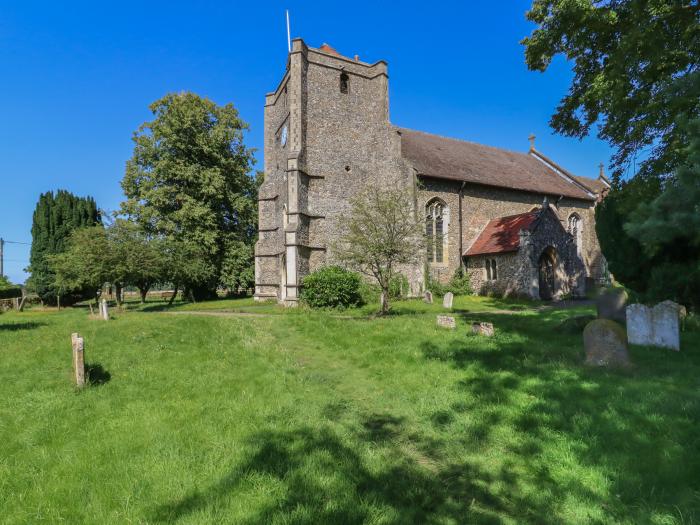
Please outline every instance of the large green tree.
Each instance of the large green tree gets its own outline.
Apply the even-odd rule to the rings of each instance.
[[[589,134],[594,125],[598,124],[598,136],[612,145],[617,150],[611,162],[616,179],[621,178],[627,167],[636,168],[641,177],[661,177],[671,175],[685,160],[683,148],[688,142],[687,130],[677,124],[679,114],[691,119],[700,115],[700,32],[698,1],[694,0],[535,0],[526,16],[538,26],[524,41],[527,66],[532,70],[545,71],[555,56],[562,55],[572,66],[574,75],[569,91],[561,101],[551,120],[551,127],[560,134],[582,138]]]
[[[94,200],[90,197],[78,197],[64,190],[60,190],[55,193],[48,192],[41,195],[34,211],[32,227],[32,243],[30,255],[30,265],[28,270],[31,274],[28,283],[29,287],[34,289],[44,302],[50,304],[57,304],[57,290],[55,286],[55,276],[47,257],[65,251],[67,241],[73,231],[80,228],[101,224],[101,217]],[[66,304],[82,299],[84,295],[81,290],[74,290],[74,292],[63,297],[62,302]]]
[[[670,298],[696,308],[700,307],[700,118],[690,122],[683,122],[679,124],[686,130],[690,138],[686,151],[688,162],[679,168],[674,179],[667,182],[663,193],[653,200],[649,206],[637,207],[624,227],[631,237],[638,241],[645,251],[645,255],[655,263],[650,272],[646,287],[646,294],[649,299],[655,301]]]
[[[192,297],[210,295],[221,282],[222,268],[229,270],[237,265],[224,266],[229,257],[240,259],[241,245],[252,246],[256,233],[257,187],[251,173],[254,153],[244,145],[244,133],[247,127],[232,104],[222,106],[192,93],[168,94],[150,106],[155,118],[141,126],[134,134],[134,152],[127,165],[122,187],[127,198],[122,204],[122,212],[138,223],[148,235],[162,239],[167,245],[171,263],[181,265],[170,270],[174,284],[184,286]]]
[[[602,249],[616,278],[641,293],[650,301],[669,297],[697,306],[697,266],[700,255],[688,230],[694,223],[685,219],[700,211],[700,194],[693,190],[690,180],[698,175],[691,145],[696,139],[698,127],[688,124],[700,118],[700,11],[697,0],[535,0],[526,16],[538,26],[529,37],[524,39],[526,61],[531,70],[545,71],[557,54],[565,57],[572,66],[574,75],[569,91],[562,99],[550,123],[554,130],[564,135],[583,138],[596,126],[598,136],[616,148],[611,163],[613,170],[613,189],[596,210],[596,226]]]

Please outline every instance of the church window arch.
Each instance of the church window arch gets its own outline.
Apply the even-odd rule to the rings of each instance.
[[[449,221],[449,210],[444,201],[437,199],[433,199],[426,204],[426,209],[425,230],[426,238],[427,258],[429,263],[443,264],[447,257],[447,237]]]
[[[570,235],[572,235],[577,251],[577,253],[580,257],[582,253],[582,237],[583,223],[580,216],[576,213],[572,213],[568,218],[567,225],[567,230]]]
[[[339,81],[340,91],[343,94],[347,94],[349,91],[349,77],[346,72],[341,72]]]

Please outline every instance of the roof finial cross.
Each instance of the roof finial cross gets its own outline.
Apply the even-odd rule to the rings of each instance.
[[[601,162],[599,165],[599,177],[604,178],[605,174],[604,173],[604,164]]]
[[[528,138],[528,139],[530,143],[530,151],[534,151],[535,149],[535,140],[536,136],[535,135],[531,133]]]

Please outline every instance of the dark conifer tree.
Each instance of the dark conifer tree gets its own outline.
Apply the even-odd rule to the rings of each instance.
[[[34,211],[32,229],[32,243],[30,255],[30,265],[28,270],[31,274],[28,284],[32,287],[45,303],[56,304],[57,300],[57,291],[54,285],[54,275],[45,256],[52,254],[62,253],[65,249],[65,243],[71,232],[78,228],[101,224],[101,217],[93,197],[78,197],[65,190],[59,190],[55,193],[48,192],[41,195]],[[69,304],[83,298],[79,295],[61,297],[61,304]]]

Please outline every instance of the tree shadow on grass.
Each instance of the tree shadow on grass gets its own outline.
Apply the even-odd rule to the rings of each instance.
[[[99,363],[95,363],[93,364],[86,364],[85,367],[86,376],[86,380],[89,385],[98,386],[105,384],[111,380],[111,374]]]
[[[529,323],[517,318],[506,319],[496,315],[483,316],[496,324],[497,337],[489,340],[467,336],[444,342],[429,340],[421,342],[420,348],[426,360],[438,360],[466,374],[455,386],[465,394],[463,401],[452,407],[454,411],[480,415],[469,430],[468,441],[487,442],[494,424],[503,423],[519,437],[507,446],[517,457],[530,457],[532,472],[547,472],[556,467],[551,458],[558,457],[554,442],[568,450],[561,457],[575,472],[599,472],[608,482],[605,512],[616,521],[641,522],[654,513],[685,523],[700,519],[700,477],[700,444],[696,423],[700,418],[700,397],[697,390],[697,378],[700,373],[700,353],[691,351],[683,355],[632,349],[634,370],[597,369],[584,366],[581,335],[553,335],[550,329],[561,322],[562,314],[558,312]],[[573,477],[559,474],[560,483],[569,484]],[[542,460],[544,449],[550,460]]]
[[[6,331],[10,332],[14,331],[29,330],[48,325],[44,322],[28,321],[25,322],[20,322],[4,323],[0,324],[0,332]]]
[[[358,452],[362,447],[362,440],[374,441],[378,425],[382,439],[386,437],[385,428],[389,426],[393,441],[403,442],[408,439],[397,426],[400,419],[385,415],[369,417],[351,445],[327,427],[316,429],[305,427],[287,431],[268,430],[253,436],[248,444],[256,450],[247,461],[233,469],[231,473],[212,486],[156,508],[152,519],[157,522],[171,523],[203,510],[218,508],[249,479],[273,478],[284,485],[284,492],[273,501],[262,504],[244,523],[350,524],[376,521],[380,515],[382,523],[398,524],[413,523],[464,522],[484,524],[501,524],[505,515],[532,515],[533,519],[523,519],[522,523],[555,522],[549,519],[556,500],[533,501],[518,493],[518,474],[507,466],[497,473],[489,473],[468,462],[449,463],[436,470],[428,468],[393,444],[383,445],[392,460],[381,464],[368,463]]]

